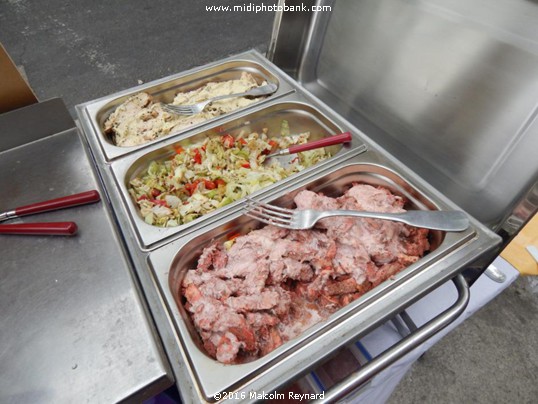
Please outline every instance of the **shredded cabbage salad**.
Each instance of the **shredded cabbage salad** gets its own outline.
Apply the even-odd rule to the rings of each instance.
[[[241,133],[235,137],[229,134],[208,138],[198,143],[176,148],[176,154],[167,160],[152,161],[145,172],[131,181],[129,191],[146,223],[161,227],[173,227],[187,223],[207,213],[231,203],[331,156],[322,148],[299,153],[290,165],[282,166],[276,157],[264,165],[264,160],[269,153],[296,144],[305,143],[309,137],[309,132],[289,136],[288,124],[284,121],[281,126],[284,136],[269,137],[266,129],[260,133]]]

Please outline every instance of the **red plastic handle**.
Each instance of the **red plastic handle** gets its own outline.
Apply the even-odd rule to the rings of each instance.
[[[352,140],[352,136],[350,132],[346,132],[344,133],[328,137],[298,145],[290,146],[289,149],[289,153],[291,154],[323,147],[349,142]]]
[[[14,213],[18,216],[21,216],[55,210],[70,207],[86,204],[97,202],[100,200],[100,195],[95,189],[77,194],[67,196],[51,200],[36,203],[16,208]]]
[[[75,234],[78,228],[75,222],[50,222],[48,223],[33,223],[11,224],[0,225],[0,234],[9,234],[32,235],[63,235],[70,236]]]

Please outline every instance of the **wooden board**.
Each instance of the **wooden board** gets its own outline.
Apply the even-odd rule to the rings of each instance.
[[[538,216],[535,215],[501,253],[501,257],[508,261],[513,266],[523,275],[538,275],[538,264],[526,249],[527,246],[532,245],[538,247]]]

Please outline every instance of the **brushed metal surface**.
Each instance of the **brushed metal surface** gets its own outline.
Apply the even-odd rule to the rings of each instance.
[[[242,108],[235,111],[183,129],[179,131],[141,145],[126,147],[121,147],[114,145],[110,137],[103,131],[104,123],[110,114],[123,102],[129,97],[143,91],[150,93],[154,100],[166,103],[171,103],[178,92],[193,90],[213,81],[225,81],[239,78],[242,72],[250,72],[259,84],[264,81],[278,85],[277,91],[271,95],[252,104],[256,105],[281,96],[294,90],[275,70],[268,66],[269,62],[254,51],[249,51],[238,55],[157,80],[135,87],[95,100],[77,106],[77,113],[87,135],[93,137],[98,146],[97,150],[105,156],[107,161],[111,161],[177,135],[185,134],[195,131],[204,126],[216,124],[220,120],[237,114],[246,108]]]
[[[163,143],[113,162],[110,167],[117,183],[117,188],[111,192],[120,192],[126,209],[143,248],[153,248],[154,244],[166,238],[190,231],[195,228],[205,224],[216,216],[239,205],[242,201],[237,201],[216,210],[188,223],[175,227],[163,228],[147,224],[140,215],[138,207],[132,199],[128,190],[130,181],[145,171],[151,161],[168,159],[174,154],[177,147],[200,141],[208,137],[220,136],[223,132],[235,135],[244,130],[250,132],[261,132],[265,127],[271,135],[279,135],[281,128],[282,120],[287,120],[292,133],[311,132],[311,140],[316,140],[334,134],[350,130],[345,124],[336,122],[324,113],[322,109],[316,108],[297,92],[280,99],[261,105],[255,109],[249,109],[238,117],[232,117],[220,123],[219,127],[193,133],[180,139],[173,138]],[[256,196],[268,191],[273,188],[283,186],[297,176],[315,172],[321,165],[332,164],[345,153],[358,153],[364,151],[365,147],[355,131],[352,140],[349,144],[331,146],[327,148],[334,156],[326,160],[252,194]]]
[[[75,221],[79,228],[78,235],[70,237],[0,235],[0,251],[2,258],[0,266],[0,401],[4,403],[39,402],[77,402],[82,398],[90,402],[116,402],[127,399],[138,400],[151,397],[171,385],[173,380],[168,363],[139,293],[112,218],[106,206],[105,193],[101,190],[102,199],[99,203],[14,219],[9,223],[25,223],[41,221]],[[93,189],[100,189],[75,128],[0,153],[0,183],[3,193],[0,203],[0,210]]]
[[[393,279],[382,284],[354,302],[338,311],[326,321],[311,328],[301,336],[285,344],[264,357],[250,363],[238,365],[223,365],[208,357],[201,348],[192,325],[183,307],[179,294],[181,280],[186,270],[195,266],[197,258],[205,245],[219,239],[225,240],[227,234],[248,231],[259,226],[259,223],[235,211],[188,235],[150,252],[149,262],[164,298],[180,343],[179,347],[189,366],[181,368],[176,375],[180,383],[197,385],[200,400],[209,401],[214,394],[224,391],[267,391],[279,388],[287,380],[312,368],[325,357],[346,343],[359,337],[407,304],[459,272],[467,264],[495,247],[501,240],[474,219],[469,229],[461,233],[432,232],[432,252],[399,274]],[[450,209],[454,206],[425,183],[392,164],[374,151],[370,151],[340,162],[337,166],[322,169],[312,178],[301,178],[286,187],[280,187],[271,194],[263,197],[264,201],[284,206],[290,206],[294,194],[304,187],[330,195],[341,194],[343,189],[355,181],[387,186],[394,192],[405,196],[413,207],[425,209]]]
[[[190,136],[197,136],[215,129],[217,123],[203,126],[184,135],[167,139],[110,162],[103,153],[97,140],[88,129],[88,121],[80,120],[84,137],[107,190],[109,198],[149,304],[184,401],[193,403],[211,401],[211,395],[221,388],[241,392],[272,390],[282,387],[295,377],[303,374],[336,350],[366,333],[428,292],[456,275],[466,267],[495,254],[501,239],[478,221],[472,219],[470,228],[462,233],[448,235],[439,241],[437,249],[391,282],[374,290],[354,305],[343,309],[330,323],[330,333],[325,323],[314,327],[302,338],[287,344],[265,358],[250,364],[231,366],[217,365],[198,349],[176,304],[169,285],[169,279],[176,257],[192,258],[204,240],[245,220],[240,213],[241,204],[234,205],[184,232],[165,234],[166,229],[155,228],[158,233],[143,241],[135,222],[141,218],[137,216],[126,192],[125,182],[141,165],[135,164],[138,159],[144,160],[144,156],[158,155]],[[322,114],[317,119],[325,129],[335,125],[341,131],[350,131],[355,136],[350,149],[312,170],[305,171],[283,183],[266,189],[256,197],[267,202],[286,197],[294,189],[320,180],[319,186],[326,182],[324,176],[346,166],[359,164],[371,168],[369,179],[390,184],[406,193],[419,207],[458,209],[456,205],[379,145],[377,140],[367,136],[347,119],[330,108],[327,102],[314,96],[301,85],[285,75],[276,67],[267,62],[267,66],[283,81],[290,85],[293,91],[219,121],[218,126],[238,124],[242,118],[285,103],[304,105],[305,111],[313,108]],[[328,24],[331,20],[319,17],[320,23]],[[144,245],[150,239],[152,244]],[[330,107],[342,105],[337,103]]]
[[[53,98],[48,100],[17,109],[7,113],[2,114],[0,120],[0,152],[6,151],[11,149],[53,134],[61,132],[72,128],[76,125],[68,112],[62,99],[58,98]]]
[[[285,38],[288,32],[302,30],[303,48],[290,49],[285,40],[276,40],[275,61],[294,73],[302,84],[370,137],[471,214],[491,228],[498,230],[522,197],[538,179],[538,160],[533,156],[538,144],[538,3],[524,0],[500,0],[493,3],[483,0],[438,0],[426,1],[376,0],[343,0],[332,3],[332,13],[319,13],[297,19],[295,24],[285,24],[286,16],[281,17],[279,37]],[[286,57],[295,51],[302,55],[293,67]]]

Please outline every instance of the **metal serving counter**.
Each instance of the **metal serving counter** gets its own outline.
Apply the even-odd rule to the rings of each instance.
[[[0,401],[73,401],[84,396],[88,401],[111,402],[147,398],[176,382],[185,402],[233,401],[236,396],[257,400],[250,392],[278,390],[305,375],[346,344],[355,341],[452,278],[460,296],[454,305],[372,360],[326,394],[328,398],[341,399],[460,316],[471,297],[462,272],[474,267],[482,271],[497,252],[502,240],[491,229],[501,229],[520,198],[536,180],[536,162],[531,157],[536,137],[536,52],[531,31],[514,31],[511,25],[494,30],[480,21],[483,1],[473,1],[472,14],[461,0],[455,9],[445,1],[409,3],[389,0],[350,2],[325,1],[335,9],[330,13],[277,14],[268,60],[254,50],[79,105],[80,139],[72,121],[62,129],[3,133],[0,126],[0,165],[4,194],[1,209],[97,188],[102,194],[102,203],[41,215],[36,221],[76,220],[80,233],[73,238],[1,236],[2,266],[0,336]],[[214,362],[193,343],[180,298],[170,281],[177,269],[175,265],[195,250],[204,236],[208,239],[236,224],[246,224],[239,204],[222,205],[222,210],[187,229],[154,228],[131,205],[134,201],[127,189],[131,173],[159,154],[165,157],[178,145],[202,134],[252,124],[251,119],[279,103],[302,105],[297,117],[312,109],[320,112],[324,136],[339,129],[353,133],[353,141],[328,161],[252,194],[264,202],[277,202],[295,189],[320,185],[352,166],[361,168],[352,176],[379,184],[380,172],[402,196],[425,196],[422,209],[457,209],[455,202],[475,217],[468,232],[446,239],[445,249],[436,250],[358,299],[328,321],[309,330],[301,339],[289,341],[260,362],[230,366]],[[118,148],[102,127],[107,115],[130,96],[145,90],[158,101],[169,102],[175,90],[191,90],[191,83],[202,84],[213,78],[229,78],[239,71],[256,72],[259,81],[278,82],[278,92],[255,104],[132,148]],[[516,15],[526,15],[530,4],[519,0]],[[53,121],[54,114],[39,112],[43,126]],[[527,161],[524,172],[513,162]],[[505,0],[500,10],[514,8]],[[310,5],[322,3],[317,0],[305,0]],[[507,64],[496,62],[499,54]]]
[[[6,210],[26,204],[94,189],[100,192],[102,199],[100,203],[15,219],[11,223],[61,221],[76,221],[79,231],[74,237],[1,235],[0,296],[0,329],[0,402],[74,402],[82,399],[92,402],[140,401],[156,394],[172,384],[169,369],[158,338],[132,274],[128,257],[125,253],[105,197],[72,122],[61,100],[52,100],[0,116],[0,120],[23,123],[19,125],[0,125],[3,129],[0,141],[13,142],[0,148],[0,185],[4,192],[0,202],[0,210]]]
[[[332,192],[343,192],[344,181],[357,181],[386,186],[418,208],[446,210],[457,209],[455,205],[375,144],[369,137],[333,111],[257,52],[249,51],[226,60],[254,60],[275,78],[293,90],[273,99],[269,99],[184,132],[170,133],[168,137],[118,156],[111,161],[101,146],[100,115],[92,112],[144,89],[174,87],[176,78],[201,75],[214,65],[206,65],[178,75],[77,106],[81,132],[98,170],[137,274],[168,357],[182,400],[191,403],[233,401],[236,396],[247,402],[254,402],[258,398],[250,393],[280,389],[310,371],[346,344],[358,339],[439,285],[454,278],[460,297],[453,307],[417,331],[412,336],[363,367],[361,373],[347,385],[355,387],[455,319],[468,302],[468,286],[459,273],[470,265],[483,265],[481,257],[494,253],[501,239],[473,218],[469,229],[462,233],[445,235],[440,248],[435,249],[437,239],[431,235],[432,249],[429,254],[386,282],[365,294],[321,324],[316,325],[299,337],[284,343],[267,357],[244,364],[227,365],[220,363],[206,355],[188,331],[189,319],[182,314],[183,304],[179,295],[179,284],[169,280],[181,277],[176,266],[182,260],[190,260],[191,268],[204,242],[210,239],[219,239],[228,234],[244,234],[258,225],[242,216],[240,200],[220,208],[211,216],[193,220],[192,226],[155,227],[131,209],[133,199],[126,189],[133,172],[143,172],[145,166],[156,157],[168,159],[184,150],[176,151],[178,146],[196,136],[225,133],[238,136],[236,130],[270,130],[276,124],[270,120],[273,108],[297,114],[296,124],[286,115],[279,115],[278,120],[286,118],[292,133],[310,130],[327,135],[337,130],[352,133],[354,139],[330,158],[285,179],[254,191],[250,196],[264,201],[289,206],[282,198],[300,187],[321,191],[322,184],[333,186]],[[314,115],[320,129],[305,128]],[[151,230],[152,238],[139,237]],[[264,124],[256,128],[258,120]],[[319,111],[314,114],[305,111]]]
[[[199,349],[191,332],[178,289],[178,263],[188,259],[191,268],[204,240],[223,238],[231,230],[233,234],[257,228],[242,215],[240,203],[232,202],[188,228],[158,228],[131,209],[132,195],[126,190],[133,172],[142,172],[151,159],[183,153],[181,147],[196,137],[246,130],[266,132],[276,125],[270,118],[275,109],[288,115],[277,114],[277,122],[285,117],[294,132],[312,131],[324,136],[348,130],[354,139],[329,159],[252,193],[253,198],[290,207],[287,198],[298,188],[342,193],[353,181],[385,186],[412,203],[415,209],[452,210],[458,207],[388,152],[372,138],[308,91],[313,86],[295,81],[257,52],[251,51],[221,61],[236,66],[250,61],[279,83],[281,93],[243,109],[132,149],[120,150],[107,142],[101,129],[108,107],[144,89],[156,96],[216,68],[220,62],[198,68],[78,106],[81,137],[70,119],[63,128],[13,131],[7,125],[6,145],[0,144],[0,167],[5,174],[0,183],[8,193],[0,205],[4,209],[93,189],[101,191],[103,203],[40,215],[39,221],[76,220],[80,233],[73,238],[3,236],[2,306],[7,308],[0,324],[7,332],[2,335],[0,391],[7,401],[70,401],[83,395],[92,401],[112,402],[149,397],[176,382],[184,402],[232,401],[236,395],[253,402],[258,399],[250,393],[280,389],[312,370],[349,343],[354,342],[451,278],[460,294],[456,304],[362,367],[359,371],[326,392],[330,399],[344,397],[457,318],[469,302],[469,286],[460,272],[472,267],[483,269],[496,253],[502,239],[473,217],[468,231],[441,236],[430,233],[430,253],[363,295],[319,325],[314,326],[298,339],[287,341],[264,359],[232,366],[216,362]],[[33,118],[41,116],[43,124],[54,121],[54,114],[34,111]],[[19,118],[20,122],[26,122],[23,109]],[[306,122],[317,122],[313,130]],[[137,287],[138,280],[143,290],[143,297]]]

